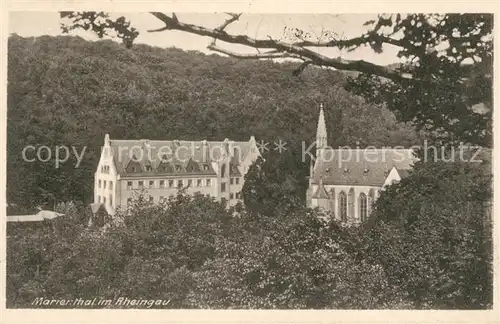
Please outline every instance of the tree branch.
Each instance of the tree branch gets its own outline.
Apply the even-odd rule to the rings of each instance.
[[[371,74],[386,78],[398,82],[415,80],[410,73],[401,73],[383,66],[378,65],[361,60],[355,61],[344,60],[340,58],[333,58],[327,57],[307,47],[336,47],[343,48],[357,46],[373,41],[379,41],[398,46],[402,46],[399,41],[391,38],[374,34],[364,35],[360,37],[347,40],[333,40],[326,42],[317,42],[303,41],[291,43],[275,40],[271,38],[265,39],[257,39],[244,35],[232,35],[223,30],[231,23],[237,20],[241,15],[231,14],[231,18],[225,21],[220,27],[213,29],[191,24],[184,23],[178,20],[176,16],[171,17],[161,12],[151,12],[152,15],[163,22],[165,26],[156,30],[178,30],[201,36],[205,36],[233,44],[238,44],[256,48],[271,48],[276,50],[279,54],[262,53],[260,54],[240,54],[229,51],[216,46],[213,41],[209,46],[209,49],[234,57],[250,59],[267,58],[280,58],[289,57],[298,58],[304,61],[311,61],[307,64],[314,64],[320,66],[332,67],[339,70],[357,71],[363,73]]]
[[[241,13],[239,14],[229,13],[225,13],[231,16],[231,18],[227,19],[222,25],[217,28],[217,30],[222,31],[230,24],[238,20],[241,15]]]

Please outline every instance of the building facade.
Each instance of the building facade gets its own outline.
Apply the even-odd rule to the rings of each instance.
[[[253,162],[260,156],[255,139],[253,135],[248,142],[237,142],[226,139],[222,142],[206,141],[187,141],[117,140],[112,140],[106,133],[100,159],[95,175],[94,192],[94,205],[104,205],[108,213],[113,215],[118,207],[125,208],[132,202],[138,191],[143,192],[151,202],[160,202],[165,199],[175,196],[180,188],[190,194],[198,193],[215,197],[219,201],[224,199],[230,207],[241,201],[241,192],[244,181],[244,176]]]
[[[415,160],[412,150],[406,149],[392,149],[388,148],[378,149],[373,148],[359,149],[351,149],[346,147],[339,149],[334,149],[328,146],[326,123],[322,104],[321,104],[316,136],[316,158],[311,163],[308,189],[306,194],[308,206],[312,208],[319,208],[330,213],[337,220],[347,224],[360,224],[369,218],[373,204],[379,196],[384,187],[400,180],[407,175]]]

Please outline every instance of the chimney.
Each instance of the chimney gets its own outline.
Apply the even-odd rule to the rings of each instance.
[[[224,155],[229,156],[231,154],[229,150],[229,139],[227,138],[225,138],[223,144]]]
[[[110,138],[109,134],[105,134],[104,142],[104,146],[106,147],[110,145]]]

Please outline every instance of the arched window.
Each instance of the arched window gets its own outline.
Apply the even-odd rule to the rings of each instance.
[[[346,222],[347,220],[347,197],[346,195],[343,191],[339,193],[339,198],[338,196],[339,202],[338,200],[339,211],[339,215],[342,222]]]
[[[330,198],[331,196],[329,210],[331,211],[334,216],[336,212],[335,210],[336,196],[335,190],[333,187],[330,191]]]
[[[366,221],[367,217],[367,196],[363,193],[362,192],[359,196],[359,211],[361,222],[362,222]]]
[[[221,177],[224,178],[226,173],[226,164],[223,164],[221,168]]]
[[[354,220],[355,218],[355,195],[354,190],[352,187],[349,191],[348,196],[348,217],[350,220]]]

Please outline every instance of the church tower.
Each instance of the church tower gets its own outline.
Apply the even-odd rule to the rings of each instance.
[[[315,187],[313,185],[315,177],[315,171],[318,160],[322,158],[324,150],[327,146],[327,135],[326,124],[324,114],[323,105],[321,102],[320,107],[320,112],[317,126],[316,137],[316,158],[311,158],[310,164],[309,179],[309,187],[306,194],[307,203],[308,207],[317,207],[318,200],[313,198],[313,196],[317,196],[318,190],[314,190]],[[324,187],[323,189],[318,192],[324,191]]]
[[[327,141],[327,133],[325,119],[324,114],[323,105],[321,102],[320,107],[320,111],[317,128],[316,137],[316,159],[320,158],[321,155],[324,149],[328,146]]]

